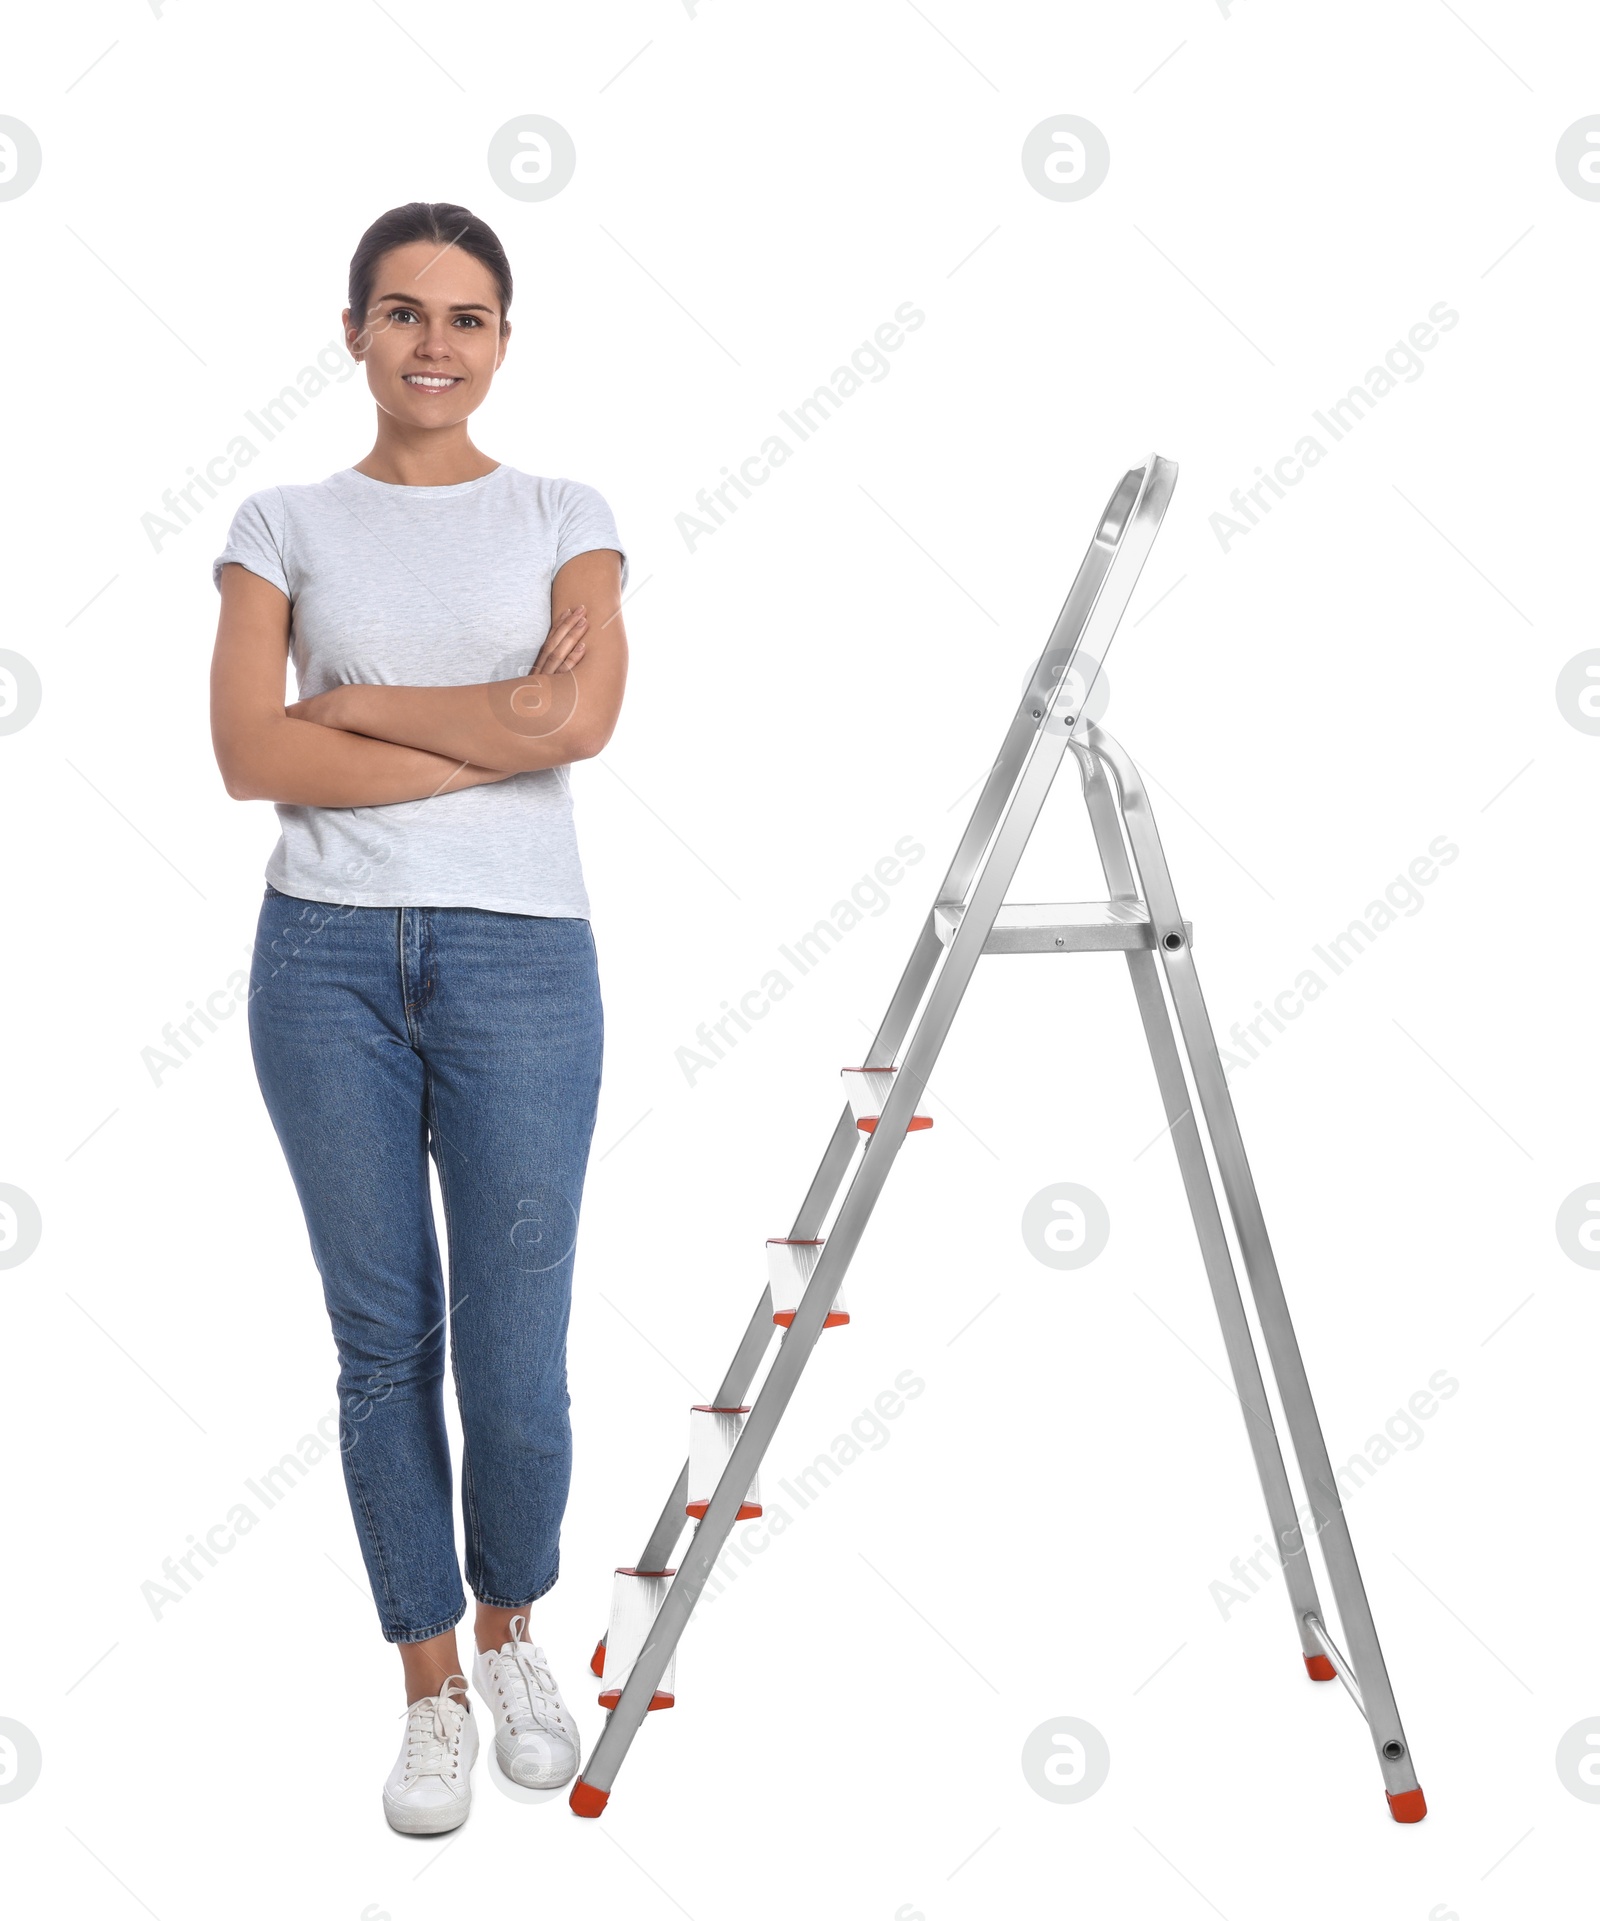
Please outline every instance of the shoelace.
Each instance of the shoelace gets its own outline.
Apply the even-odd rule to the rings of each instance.
[[[556,1685],[552,1671],[525,1637],[526,1616],[516,1615],[511,1619],[511,1655],[497,1654],[496,1683],[510,1724],[518,1736],[538,1732],[566,1734],[556,1697]]]
[[[458,1760],[451,1750],[468,1711],[465,1676],[455,1675],[445,1681],[437,1696],[426,1696],[409,1705],[405,1775],[408,1782],[429,1775],[454,1776]],[[455,1697],[459,1690],[460,1702]]]

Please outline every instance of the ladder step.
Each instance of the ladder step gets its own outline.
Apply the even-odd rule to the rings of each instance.
[[[646,1641],[676,1569],[644,1571],[627,1566],[615,1570],[612,1612],[607,1634],[596,1649],[591,1664],[607,1683],[598,1696],[599,1704],[609,1710],[616,1706],[631,1669]],[[649,1704],[651,1709],[664,1709],[675,1705],[676,1647]]]
[[[1125,951],[1154,947],[1157,940],[1147,905],[1139,899],[1041,904],[1007,903],[999,909],[983,950],[985,954],[1086,951]],[[941,901],[934,908],[935,931],[946,946],[958,930],[967,905],[962,901]],[[1185,939],[1192,945],[1192,923],[1184,921]]]
[[[872,1133],[892,1088],[896,1067],[845,1067],[840,1070],[859,1131]],[[914,1115],[908,1123],[907,1132],[924,1130],[934,1125],[930,1116]]]
[[[697,1405],[691,1408],[691,1423],[687,1515],[702,1520],[741,1433],[749,1407],[724,1407]],[[757,1478],[753,1478],[738,1510],[737,1521],[762,1515]]]
[[[767,1244],[769,1285],[773,1302],[773,1321],[785,1329],[792,1324],[795,1312],[820,1256],[823,1240],[768,1239]],[[836,1295],[823,1323],[824,1330],[848,1323],[850,1318],[841,1289]]]

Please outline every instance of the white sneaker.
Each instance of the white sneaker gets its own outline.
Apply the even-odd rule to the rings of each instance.
[[[529,1643],[523,1634],[527,1619],[520,1614],[511,1620],[511,1638],[497,1651],[479,1652],[474,1665],[473,1681],[494,1722],[496,1755],[503,1773],[516,1784],[529,1788],[556,1788],[571,1780],[578,1770],[580,1744],[577,1726],[561,1695],[542,1649]]]
[[[409,1706],[402,1750],[384,1786],[383,1807],[390,1826],[403,1833],[430,1834],[451,1830],[465,1821],[470,1808],[470,1772],[480,1747],[476,1720],[470,1711],[464,1676],[449,1677],[437,1696],[425,1696]]]

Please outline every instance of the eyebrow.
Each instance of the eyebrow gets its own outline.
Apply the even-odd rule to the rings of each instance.
[[[375,304],[391,300],[402,301],[406,304],[419,307],[424,306],[425,302],[410,294],[387,293],[375,297]],[[453,303],[447,310],[451,312],[473,311],[492,314],[494,309],[482,303]]]

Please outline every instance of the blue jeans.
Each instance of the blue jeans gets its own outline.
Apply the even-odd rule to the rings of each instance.
[[[463,1435],[461,1486],[467,1583],[480,1602],[519,1608],[554,1585],[572,1459],[565,1351],[575,1240],[602,1070],[603,1022],[595,947],[589,921],[458,908],[376,908],[304,901],[266,888],[252,960],[249,1029],[259,1085],[300,1199],[337,1346],[341,1444],[347,1492],[385,1639],[409,1643],[450,1630],[466,1611],[455,1541],[442,1387],[447,1341]],[[448,1311],[427,1171],[430,1151],[437,1169],[450,1258]]]

